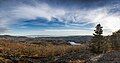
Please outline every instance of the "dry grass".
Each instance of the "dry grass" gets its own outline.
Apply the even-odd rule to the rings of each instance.
[[[6,40],[0,40],[0,53],[5,55],[20,56],[35,57],[42,57],[57,56],[61,56],[68,53],[72,52],[76,52],[81,50],[81,48],[85,47],[83,46],[76,46],[62,45],[56,45],[58,46],[54,45],[43,46],[41,45],[28,44],[20,43],[16,43]]]
[[[12,63],[12,61],[8,59],[2,58],[0,58],[0,62]]]
[[[67,63],[85,63],[85,60],[72,60]]]

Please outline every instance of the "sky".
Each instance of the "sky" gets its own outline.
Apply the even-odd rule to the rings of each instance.
[[[0,34],[14,35],[19,35],[23,36],[28,35],[49,35],[60,36],[79,35],[92,35],[94,31],[96,25],[100,23],[103,27],[103,35],[109,35],[118,30],[119,30],[120,26],[120,0],[0,0]]]

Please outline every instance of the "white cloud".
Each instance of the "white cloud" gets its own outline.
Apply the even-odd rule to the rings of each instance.
[[[91,11],[91,12],[88,17],[87,15],[87,18],[90,18],[88,20],[93,23],[97,24],[98,23],[103,24],[101,25],[105,28],[103,29],[108,29],[112,31],[112,32],[118,30],[120,27],[120,15],[119,15],[116,13],[109,14],[109,11],[111,11],[105,8],[101,8],[101,9]]]
[[[26,32],[27,31],[22,31],[22,34],[21,31],[16,32],[11,30],[9,33],[4,33],[5,35],[8,34],[18,36],[20,36],[25,35],[23,36],[32,35],[44,35],[57,36],[68,36],[81,35],[91,35],[95,32],[92,30],[84,30],[70,29],[58,29],[60,30],[56,29],[48,29],[44,30],[30,30]],[[106,30],[106,32],[103,32],[103,35],[110,35],[113,33],[110,33],[111,31]]]
[[[74,30],[70,29],[66,30],[67,29],[63,30],[65,29],[54,30],[56,29],[51,30],[53,29],[49,30],[39,30],[35,31],[34,29],[34,31],[30,30],[32,31],[29,31],[25,32],[27,31],[20,33],[22,32],[17,32],[17,33],[13,31],[10,32],[11,35],[46,35],[57,36],[64,36],[75,35],[92,35],[92,34],[93,31],[80,30],[76,30],[72,29]],[[10,34],[8,33],[3,33],[6,34]],[[33,33],[34,33],[35,34],[33,34]],[[90,34],[90,33],[91,33],[91,34]]]
[[[71,19],[71,20],[68,21],[81,22],[87,22],[83,24],[78,24],[80,25],[76,24],[72,24],[75,25],[80,26],[84,26],[89,24],[92,23],[97,25],[99,23],[104,27],[102,28],[107,29],[112,32],[113,32],[119,29],[120,29],[120,15],[117,13],[110,13],[111,9],[110,11],[111,7],[102,7],[104,8],[100,8],[91,10],[78,10],[80,11],[73,13],[75,14],[70,14],[69,16],[64,18],[69,19]],[[76,18],[74,19],[72,19],[70,18],[72,17],[68,17],[71,16]],[[77,21],[74,21],[75,20]]]
[[[39,17],[42,17],[48,19],[48,21],[51,21],[53,17],[57,18],[58,20],[66,23],[66,26],[71,26],[69,27],[76,26],[83,26],[87,25],[91,23],[96,24],[101,23],[104,28],[109,30],[111,31],[115,31],[119,29],[120,27],[120,15],[116,13],[111,14],[110,12],[109,14],[109,12],[111,8],[112,7],[106,7],[94,9],[88,10],[84,10],[78,9],[73,11],[71,10],[67,10],[59,8],[55,8],[51,7],[48,5],[44,3],[42,4],[35,3],[35,6],[33,6],[25,4],[20,5],[13,7],[11,8],[13,9],[2,11],[0,11],[0,28],[4,28],[6,29],[10,27],[8,26],[14,23],[17,23],[21,21],[23,20],[21,19],[29,20],[33,20]],[[71,30],[69,30],[67,31],[62,31],[63,33],[62,33],[64,36],[64,33],[72,34],[78,33],[79,35],[80,32],[84,34],[85,32],[87,35],[88,31],[89,30],[87,30],[83,32],[79,31],[79,34],[78,31],[76,32],[67,32]],[[57,32],[58,34],[62,34],[58,31],[49,31],[49,34],[56,34],[53,32]],[[78,24],[78,22],[86,22],[83,24]],[[74,23],[69,23],[71,21],[76,23],[72,24]],[[43,33],[42,31],[41,33]],[[91,34],[90,32],[89,34]]]
[[[11,11],[12,12],[14,16],[13,15],[14,18],[23,19],[36,19],[38,17],[42,17],[48,19],[50,21],[52,17],[59,15],[64,15],[65,14],[64,10],[59,9],[55,9],[50,7],[46,4],[39,4],[35,6],[25,5],[20,6]]]
[[[45,18],[49,20],[47,21],[51,21],[52,17],[54,17],[58,15],[64,15],[65,11],[64,13],[64,10],[60,9],[57,9],[49,7],[47,4],[36,4],[35,2],[36,6],[26,5],[28,4],[22,4],[17,6],[13,6],[9,7],[12,9],[4,10],[5,11],[0,10],[0,28],[5,28],[5,29],[9,28],[9,24],[10,25],[17,23],[21,24],[20,21],[25,20],[33,20],[39,17]]]

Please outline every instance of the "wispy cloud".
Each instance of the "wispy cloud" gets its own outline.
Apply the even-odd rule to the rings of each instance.
[[[28,36],[27,35],[44,35],[57,36],[72,36],[77,35],[75,36],[80,35],[92,35],[93,31],[94,30],[87,30],[89,31],[85,30],[81,30],[71,29],[58,29],[60,30],[56,29],[48,29],[50,30],[47,29],[45,30],[33,30],[35,31],[31,30],[26,32],[27,31],[23,31],[22,34],[20,31],[18,32],[11,31],[10,34],[13,35],[17,36],[18,35],[19,36],[24,35]],[[105,30],[108,31],[103,33],[104,35],[108,35],[112,33],[109,32],[111,31]],[[4,34],[8,34],[10,33],[6,33]],[[33,34],[33,33],[34,33],[35,34]]]
[[[58,8],[55,6],[56,7],[52,6],[48,5],[50,4],[44,3],[40,3],[36,0],[31,4],[35,4],[34,5],[30,5],[25,3],[21,3],[15,6],[13,5],[9,6],[9,7],[6,11],[5,9],[3,10],[0,9],[0,29],[4,31],[0,31],[1,32],[3,32],[7,30],[8,28],[9,30],[9,26],[16,23],[19,24],[24,24],[20,22],[22,21],[29,20],[36,20],[38,18],[43,18],[47,19],[48,22],[51,21],[57,20],[58,21],[65,23],[64,27],[85,27],[91,29],[96,25],[96,24],[101,23],[104,28],[105,29],[106,29],[112,32],[113,31],[115,31],[119,29],[120,25],[120,16],[119,12],[112,11],[118,9],[119,9],[119,4],[116,4],[112,6],[108,6],[95,8],[91,9],[75,9],[71,10],[64,8]],[[89,25],[91,24],[94,26],[88,27],[86,26]],[[41,25],[41,23],[37,23],[36,25]],[[72,34],[72,33],[67,32],[67,33]],[[23,28],[27,28],[25,27],[23,26]],[[82,30],[82,29],[83,28],[79,29]],[[87,29],[86,31],[88,31]]]

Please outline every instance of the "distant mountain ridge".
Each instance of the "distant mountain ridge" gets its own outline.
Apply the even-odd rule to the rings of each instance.
[[[13,40],[21,40],[19,41],[24,40],[24,41],[28,40],[35,42],[32,40],[38,40],[39,41],[43,40],[43,39],[47,41],[52,41],[50,42],[55,41],[59,41],[66,42],[70,41],[79,42],[89,42],[92,38],[93,37],[88,35],[82,36],[57,36],[43,35],[34,35],[22,36],[18,36],[4,35],[0,35],[0,39],[4,39]],[[28,41],[28,42],[29,42],[30,41]]]
[[[88,36],[92,36],[90,35],[76,35],[64,36],[60,36],[48,35],[28,35],[25,37],[33,37],[31,38],[40,37],[77,37]]]
[[[52,37],[54,36],[46,35],[28,35],[25,37],[32,37],[30,38],[41,37]]]
[[[0,35],[0,38],[28,38],[25,36],[18,36],[6,35]]]

